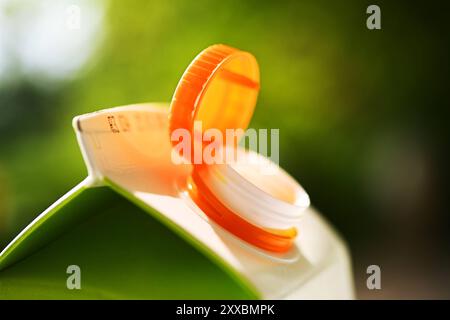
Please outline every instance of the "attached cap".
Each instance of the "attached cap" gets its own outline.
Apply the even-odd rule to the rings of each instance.
[[[169,120],[170,135],[177,129],[186,129],[193,135],[194,121],[201,121],[202,130],[213,128],[218,129],[224,134],[226,129],[246,129],[253,114],[259,90],[259,69],[256,59],[252,54],[220,44],[209,47],[201,52],[191,63],[183,75],[175,91],[171,104]]]

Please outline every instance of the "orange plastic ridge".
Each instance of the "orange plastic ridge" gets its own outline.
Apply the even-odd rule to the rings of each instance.
[[[204,213],[216,223],[233,234],[245,241],[255,246],[271,252],[282,253],[286,252],[293,246],[293,242],[297,234],[296,228],[291,228],[283,230],[262,228],[255,225],[242,218],[237,214],[233,212],[229,209],[215,197],[203,182],[197,173],[196,169],[188,180],[187,190],[191,198]]]

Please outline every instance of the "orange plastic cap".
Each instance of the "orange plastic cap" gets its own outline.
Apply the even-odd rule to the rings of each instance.
[[[171,103],[169,121],[170,135],[174,130],[182,128],[187,129],[193,136],[194,121],[201,121],[202,131],[212,128],[219,129],[224,135],[226,129],[246,129],[251,119],[256,103],[260,85],[259,68],[256,59],[252,54],[224,45],[219,44],[211,46],[201,52],[188,67],[177,86]]]

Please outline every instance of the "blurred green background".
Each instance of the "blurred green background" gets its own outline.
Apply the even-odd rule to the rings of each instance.
[[[450,219],[446,202],[449,188],[448,159],[448,106],[449,34],[446,20],[449,11],[444,2],[424,2],[415,4],[405,1],[286,1],[135,1],[52,1],[0,0],[0,248],[42,211],[87,175],[70,123],[73,116],[103,108],[140,102],[169,101],[183,71],[198,52],[212,44],[223,43],[252,52],[258,59],[261,70],[261,92],[251,126],[257,128],[280,128],[280,165],[297,178],[309,193],[313,204],[336,226],[348,243],[352,253],[358,298],[450,298]],[[377,263],[382,269],[382,291],[369,291],[366,287],[366,267]],[[368,30],[366,9],[372,3],[381,7],[382,30]],[[80,15],[79,29],[70,24],[70,17],[78,7]]]

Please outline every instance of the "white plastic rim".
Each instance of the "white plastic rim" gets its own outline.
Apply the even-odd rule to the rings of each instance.
[[[300,184],[276,164],[269,159],[252,151],[247,151],[239,148],[238,160],[220,164],[209,165],[206,169],[199,172],[199,176],[208,188],[224,205],[244,219],[260,227],[278,229],[287,229],[297,225],[305,209],[309,207],[310,203],[309,197]]]
[[[280,253],[267,251],[251,244],[234,235],[234,234],[229,232],[207,216],[189,196],[187,192],[180,187],[180,196],[185,202],[187,206],[195,212],[199,214],[204,220],[220,229],[223,233],[222,237],[226,237],[240,246],[252,253],[260,255],[261,257],[268,258],[273,261],[284,263],[292,263],[298,261],[302,255],[298,247],[295,244],[288,252]]]

